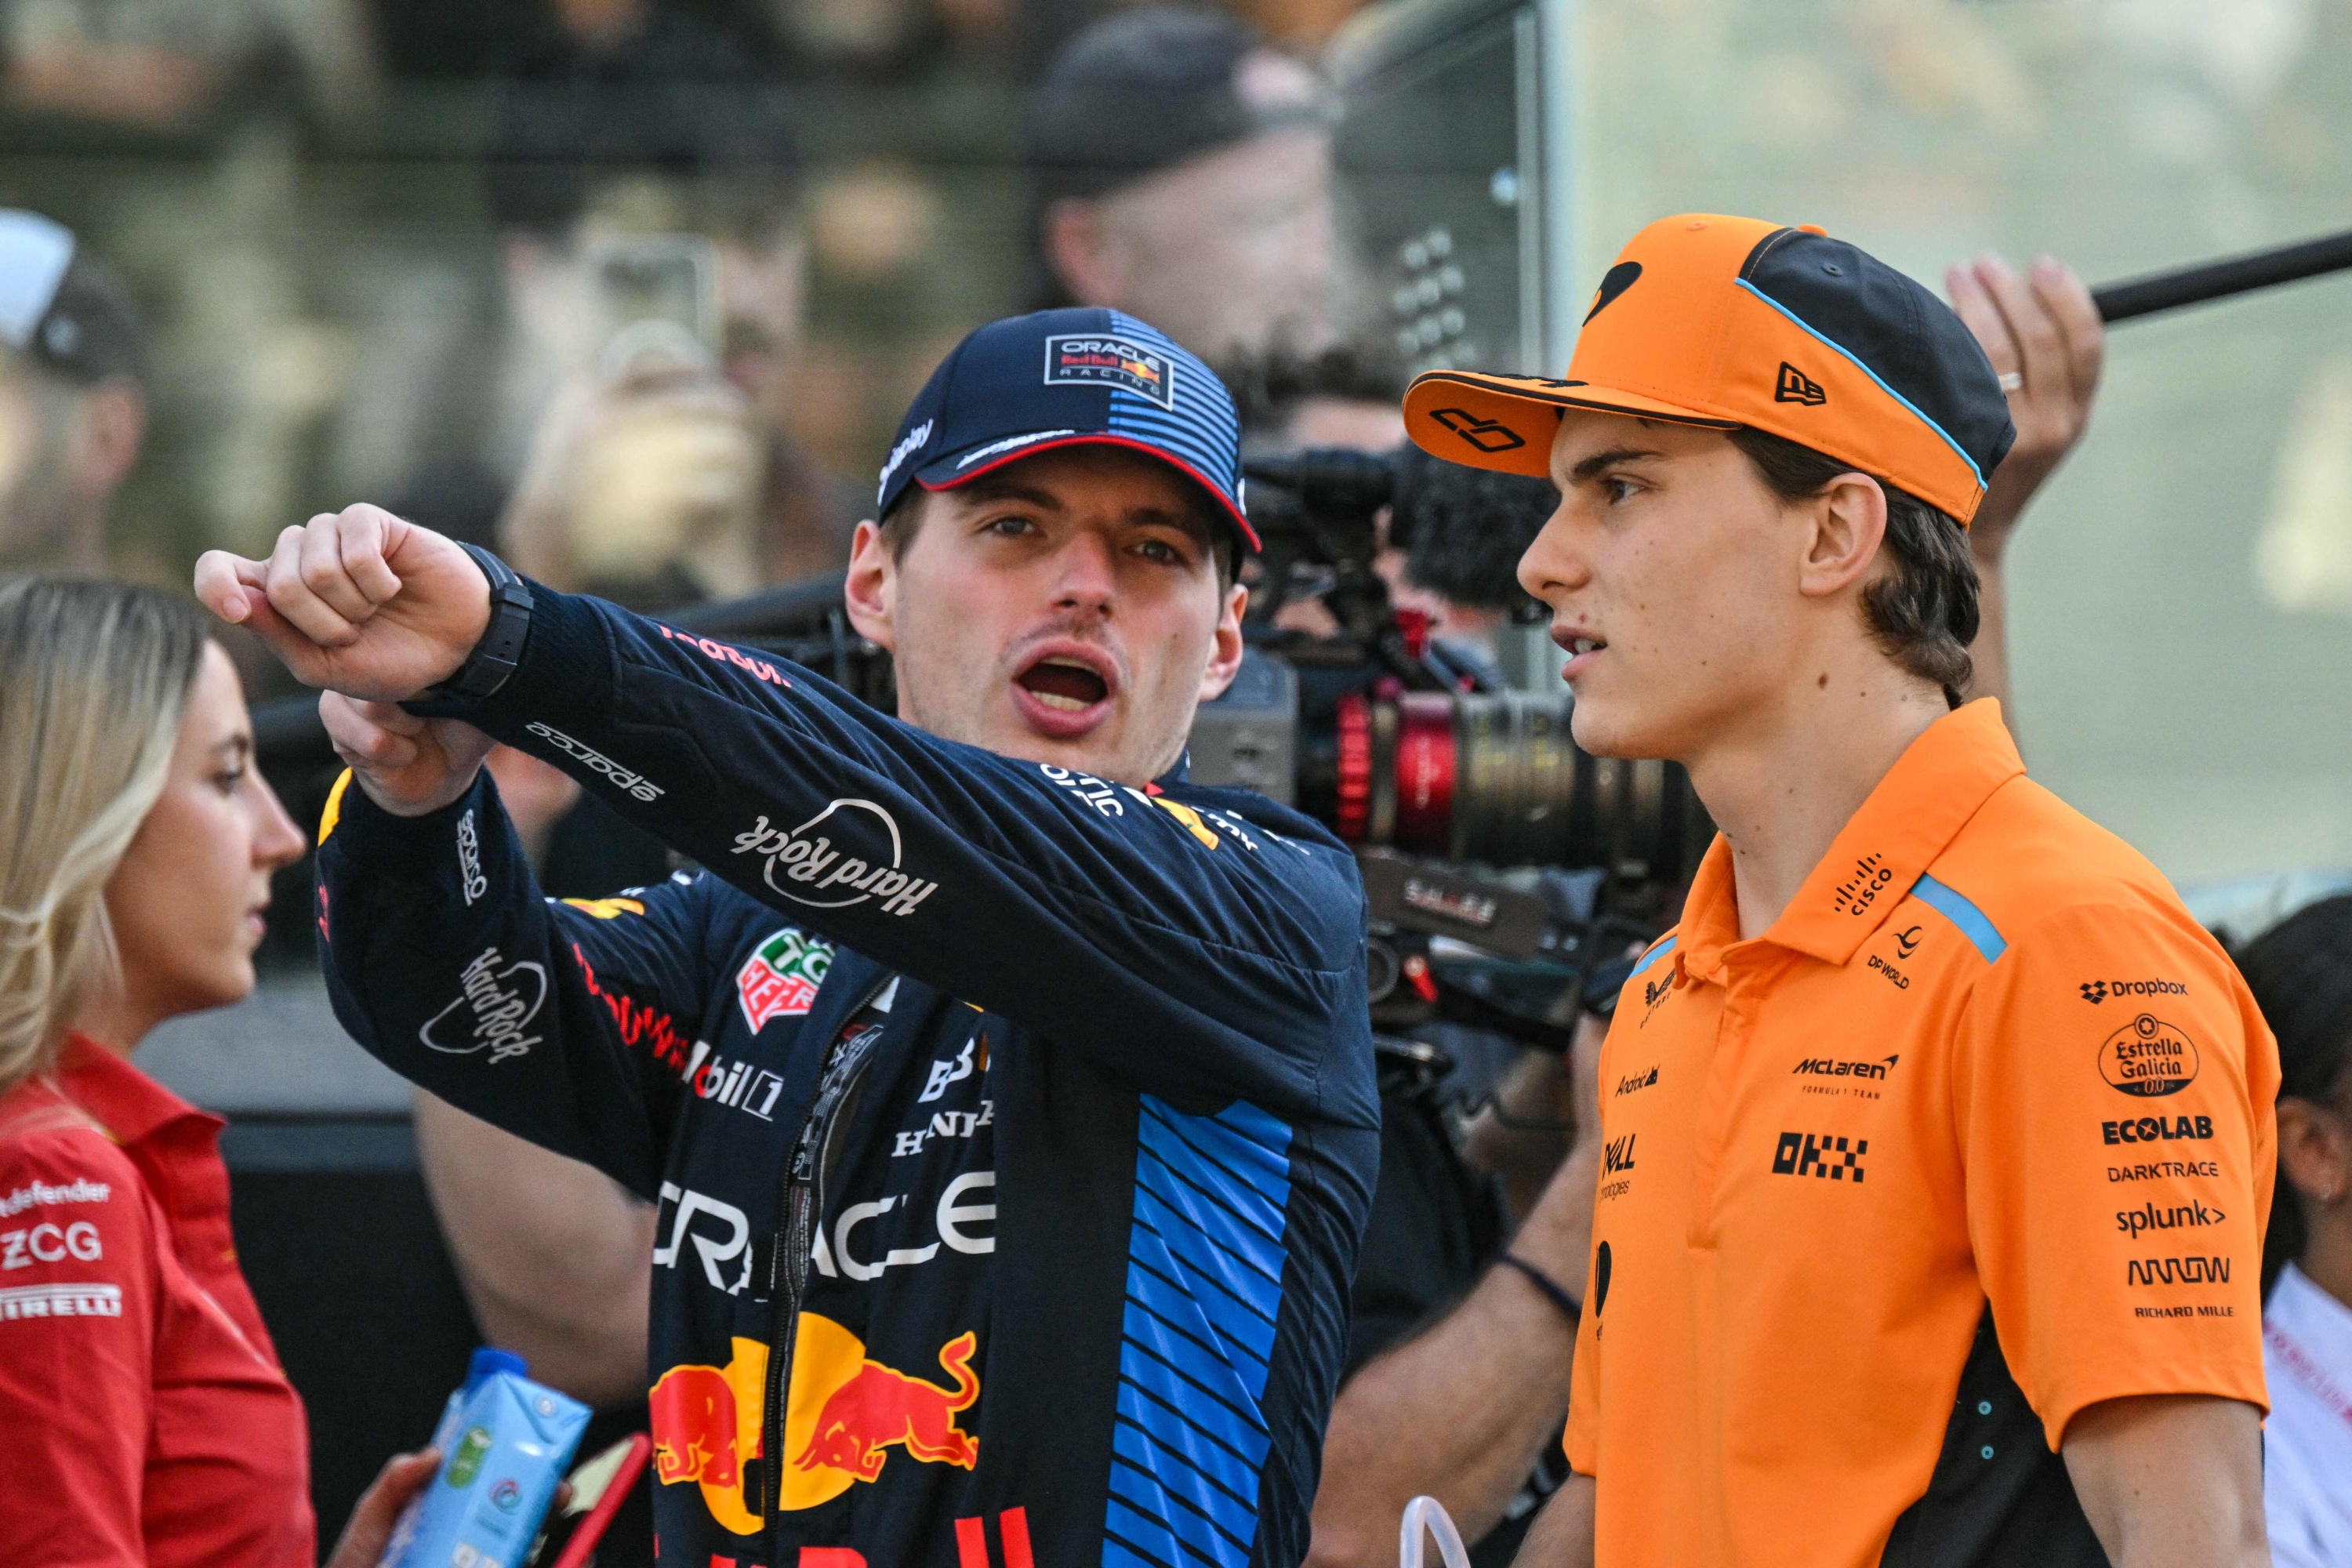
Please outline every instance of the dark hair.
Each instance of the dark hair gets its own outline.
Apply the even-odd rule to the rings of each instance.
[[[2308,905],[2254,939],[2237,955],[2241,971],[2277,1042],[2281,1070],[2280,1096],[2322,1103],[2341,1093],[2352,1079],[2352,896],[2338,896]],[[2282,1165],[2275,1190],[2263,1260],[2265,1290],[2283,1263],[2300,1255],[2307,1240],[2307,1218]]]
[[[1259,353],[1238,354],[1214,368],[1234,402],[1244,444],[1280,439],[1305,403],[1318,398],[1401,405],[1410,378],[1402,363],[1392,358],[1341,343],[1310,356],[1279,346]]]
[[[1867,588],[1863,598],[1869,630],[1880,647],[1909,674],[1940,686],[1950,706],[1958,709],[1974,671],[1969,650],[1979,626],[1979,583],[1965,530],[1954,518],[1880,479],[1888,507],[1884,548],[1895,569]],[[1727,433],[1767,487],[1785,503],[1811,498],[1842,474],[1861,471],[1855,465],[1761,430],[1744,426]]]
[[[909,486],[883,515],[877,524],[882,542],[895,563],[902,563],[921,522],[923,498],[930,493],[919,485]],[[1196,511],[1206,527],[1221,595],[1231,588],[1238,574],[1238,542],[1231,528],[1202,504]]]
[[[495,85],[486,178],[493,220],[500,226],[557,236],[585,213],[605,183],[632,175],[652,175],[684,184],[703,225],[722,233],[751,239],[779,225],[793,210],[800,157],[786,119],[782,93],[734,42],[658,8],[645,29],[622,45],[602,49],[566,37],[545,42],[510,60]]]
[[[1463,606],[1513,611],[1530,601],[1517,581],[1517,564],[1559,506],[1559,491],[1546,479],[1468,467],[1432,456],[1408,442],[1399,459],[1401,470],[1390,538],[1406,550],[1405,574],[1410,582]]]

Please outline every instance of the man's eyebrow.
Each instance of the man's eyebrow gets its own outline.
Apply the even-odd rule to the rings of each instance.
[[[1585,458],[1576,465],[1570,474],[1571,483],[1583,483],[1608,468],[1621,463],[1664,456],[1660,452],[1619,445]]]
[[[1062,510],[1060,500],[1049,490],[1012,480],[983,477],[958,489],[957,492],[974,504],[985,504],[992,501],[1006,500],[1019,500],[1046,510]]]

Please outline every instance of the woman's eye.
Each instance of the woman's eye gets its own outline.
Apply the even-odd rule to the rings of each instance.
[[[247,774],[247,769],[242,766],[225,770],[214,775],[212,783],[223,795],[234,795]]]

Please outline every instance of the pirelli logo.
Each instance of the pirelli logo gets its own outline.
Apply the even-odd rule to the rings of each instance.
[[[85,1284],[54,1284],[0,1289],[0,1321],[38,1318],[78,1317],[119,1317],[122,1314],[121,1288],[110,1284],[89,1283]]]
[[[1847,1137],[1789,1131],[1780,1134],[1772,1167],[1774,1173],[1845,1181],[1850,1178],[1857,1185],[1864,1180],[1864,1158],[1869,1148],[1868,1139],[1849,1142]]]
[[[2127,1284],[2137,1286],[2222,1283],[2230,1281],[2232,1259],[2228,1257],[2183,1257],[2127,1259]]]

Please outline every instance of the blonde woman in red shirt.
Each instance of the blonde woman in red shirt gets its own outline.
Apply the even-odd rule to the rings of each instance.
[[[164,1018],[236,1002],[250,993],[271,872],[299,857],[304,840],[253,764],[251,730],[236,673],[190,604],[156,591],[117,584],[32,578],[0,585],[0,1562],[20,1568],[49,1564],[309,1568],[316,1561],[305,1417],[235,1259],[216,1118],[191,1107],[131,1064],[137,1044]],[[372,1564],[397,1506],[433,1472],[430,1454],[395,1458],[360,1507],[331,1566]]]

